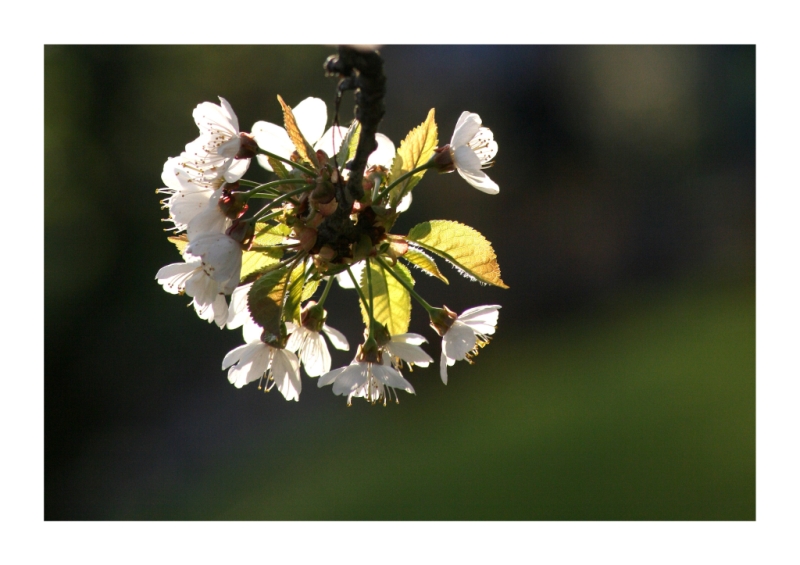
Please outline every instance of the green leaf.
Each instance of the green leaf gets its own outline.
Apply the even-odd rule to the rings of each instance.
[[[509,288],[502,280],[495,253],[489,241],[475,229],[457,222],[444,220],[434,220],[414,226],[406,238],[412,243],[447,260],[466,276],[501,288]]]
[[[270,156],[266,156],[267,159],[274,172],[278,177],[280,179],[286,179],[291,177],[288,171],[285,167],[282,162]]]
[[[370,260],[370,267],[373,290],[373,307],[375,320],[387,326],[392,335],[399,335],[407,332],[409,327],[411,310],[411,298],[409,292],[390,274],[385,272],[382,266]],[[392,270],[410,285],[414,286],[414,280],[406,267],[399,263]],[[362,274],[360,284],[365,297],[369,300],[368,280],[366,268]],[[369,325],[369,316],[363,304],[360,305],[365,325]]]
[[[294,116],[290,107],[285,103],[279,94],[277,98],[283,109],[285,128],[300,157],[307,162],[312,163],[315,167],[319,166],[315,153],[313,149],[303,136],[298,127]]]
[[[320,283],[320,279],[313,278],[306,281],[301,297],[301,302],[304,302],[312,297],[316,291]]]
[[[241,280],[243,281],[251,274],[266,270],[270,266],[278,263],[283,256],[284,249],[273,249],[268,251],[247,251],[243,253],[242,262]],[[262,223],[256,225],[256,236],[253,242],[253,246],[262,247],[270,246],[280,244],[289,233],[291,229],[282,224],[271,226]]]
[[[342,142],[339,152],[337,155],[337,162],[340,168],[344,166],[355,154],[359,140],[361,128],[359,122],[354,120],[349,128],[345,137]]]
[[[401,258],[417,267],[432,276],[442,280],[445,284],[449,284],[448,279],[441,273],[433,259],[426,254],[419,250],[409,249]]]
[[[306,269],[306,261],[301,261],[292,271],[290,275],[284,309],[285,313],[285,320],[292,320],[299,324],[300,320],[300,308],[305,281]]]
[[[255,282],[248,293],[248,308],[254,321],[264,329],[276,336],[280,335],[281,314],[290,274],[286,266],[263,275]]]
[[[396,153],[387,182],[391,183],[395,179],[423,164],[428,162],[438,144],[437,131],[437,126],[434,118],[435,110],[431,108],[425,122],[413,129],[403,141]],[[396,186],[390,191],[390,202],[392,206],[396,206],[403,196],[413,189],[425,174],[424,170],[413,175]]]

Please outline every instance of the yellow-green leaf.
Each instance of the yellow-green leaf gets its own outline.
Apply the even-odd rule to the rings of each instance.
[[[286,321],[292,320],[299,324],[300,320],[300,306],[302,299],[303,289],[305,284],[306,270],[306,261],[301,261],[292,271],[290,275],[284,308]]]
[[[313,296],[317,289],[320,283],[319,279],[312,279],[307,281],[303,289],[301,298],[301,302],[308,300]]]
[[[264,275],[255,282],[248,293],[248,308],[254,321],[264,329],[276,336],[280,335],[281,314],[290,274],[287,268],[283,267]]]
[[[284,101],[278,94],[278,100],[281,105],[283,110],[285,127],[290,139],[301,158],[306,161],[318,166],[317,160],[313,150],[310,145],[304,138],[298,127],[294,116],[290,107]]]
[[[337,163],[341,169],[355,154],[360,136],[361,127],[359,122],[354,120],[347,132],[346,136],[343,140],[338,154],[337,155]]]
[[[283,255],[283,249],[274,249],[266,251],[247,251],[243,253],[242,261],[241,280],[244,281],[249,275],[263,270],[270,266],[279,262]],[[256,224],[256,236],[253,242],[253,247],[264,247],[274,245],[281,243],[290,231],[288,227],[282,224],[274,226],[269,226],[266,224]]]
[[[489,241],[475,229],[457,222],[444,220],[433,220],[415,226],[409,233],[407,237],[410,243],[439,256],[447,260],[469,278],[473,278],[485,283],[504,288],[509,288],[502,280],[495,253]]]
[[[430,275],[442,280],[445,284],[449,284],[448,279],[441,273],[433,259],[426,254],[419,250],[409,249],[401,258],[424,271]]]
[[[404,174],[429,161],[438,143],[438,137],[437,126],[434,118],[435,110],[431,108],[425,122],[413,129],[403,141],[396,153],[387,182],[391,182]],[[393,207],[419,182],[424,175],[424,170],[411,176],[393,188],[390,193],[390,202]]]
[[[270,156],[266,156],[267,160],[272,168],[273,172],[277,175],[279,179],[286,179],[290,177],[289,173],[285,167],[282,162]]]
[[[390,274],[385,272],[382,266],[370,260],[370,268],[373,292],[373,310],[376,321],[387,326],[392,335],[404,334],[408,331],[411,309],[411,297],[405,287],[401,284]],[[415,285],[413,279],[406,267],[399,263],[393,267],[393,271],[411,286]],[[369,300],[368,280],[366,268],[361,277],[360,285],[365,297]],[[362,316],[366,326],[369,322],[369,316],[363,304],[361,304]]]

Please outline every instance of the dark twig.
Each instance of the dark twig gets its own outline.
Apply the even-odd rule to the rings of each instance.
[[[325,63],[326,73],[340,76],[338,87],[340,93],[349,90],[355,90],[355,117],[362,126],[355,156],[349,164],[350,174],[346,187],[339,183],[336,190],[336,198],[339,204],[338,209],[318,227],[318,241],[321,245],[328,244],[341,249],[343,241],[336,241],[342,238],[349,242],[355,241],[358,235],[349,217],[354,202],[364,197],[362,182],[368,156],[377,148],[375,134],[385,111],[383,100],[385,93],[385,77],[383,71],[383,59],[377,51],[366,51],[347,46],[340,46],[338,55],[331,56]]]

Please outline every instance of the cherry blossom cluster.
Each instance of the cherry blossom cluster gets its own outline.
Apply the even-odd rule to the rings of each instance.
[[[427,169],[458,172],[470,185],[489,195],[500,190],[484,171],[497,153],[497,144],[476,113],[463,112],[448,145],[438,146],[434,112],[397,147],[387,136],[377,133],[360,183],[363,193],[351,203],[343,196],[361,131],[359,122],[340,127],[337,115],[329,127],[327,105],[319,98],[307,98],[291,108],[278,97],[284,113],[284,126],[258,121],[249,132],[242,132],[236,115],[228,101],[200,103],[192,113],[200,134],[179,156],[168,159],[163,168],[162,206],[169,212],[170,236],[183,260],[160,268],[155,279],[169,293],[189,296],[197,316],[222,328],[242,329],[245,343],[226,354],[221,365],[236,388],[257,381],[266,392],[276,387],[286,400],[298,400],[302,389],[301,372],[348,399],[363,398],[374,404],[397,398],[397,391],[415,392],[403,372],[407,366],[428,367],[435,360],[421,347],[428,342],[421,334],[407,332],[412,298],[428,312],[432,326],[442,338],[439,368],[442,381],[447,384],[447,369],[461,359],[470,361],[495,333],[500,305],[470,308],[458,315],[446,307],[432,307],[417,293],[408,265],[447,282],[433,258],[443,259],[472,280],[505,288],[491,246],[477,231],[455,221],[435,220],[421,224],[404,236],[391,231],[397,219],[412,203],[412,191]],[[328,341],[335,349],[350,351],[349,339],[328,324],[324,306],[336,278],[339,287],[357,293],[366,331],[350,365],[332,369]],[[276,178],[263,184],[243,179],[253,159]]]

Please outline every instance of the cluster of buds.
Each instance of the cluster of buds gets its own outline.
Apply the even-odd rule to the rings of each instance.
[[[240,132],[237,116],[227,101],[200,103],[192,114],[201,134],[177,157],[166,160],[161,178],[166,186],[156,192],[169,195],[162,202],[172,224],[170,240],[178,247],[184,261],[162,267],[155,277],[167,292],[189,296],[199,317],[227,329],[242,328],[245,344],[227,353],[221,365],[236,388],[257,380],[266,392],[276,387],[287,400],[298,400],[302,389],[301,370],[336,394],[383,404],[397,396],[397,390],[415,391],[401,371],[434,362],[421,346],[428,341],[421,335],[408,332],[412,299],[428,312],[432,326],[442,338],[440,377],[447,384],[447,367],[461,359],[469,362],[495,331],[500,306],[482,306],[457,314],[446,307],[433,307],[417,293],[409,265],[448,283],[435,262],[437,256],[471,279],[505,288],[492,246],[478,231],[455,221],[433,220],[417,225],[404,235],[391,232],[400,214],[411,205],[412,191],[429,168],[444,172],[457,171],[471,186],[493,195],[500,190],[484,171],[497,153],[497,144],[476,113],[463,112],[449,144],[439,147],[433,109],[423,123],[411,131],[398,149],[389,138],[356,120],[348,127],[328,124],[327,106],[321,99],[307,98],[292,108],[278,96],[284,115],[284,127],[263,121],[254,123],[250,133]],[[325,304],[335,280],[340,288],[356,291],[366,331],[351,365],[332,370],[328,344],[345,351],[351,348],[344,334],[327,325]],[[274,180],[261,184],[243,178],[254,156],[260,165],[275,175]],[[358,169],[351,166],[365,146],[372,150]]]

